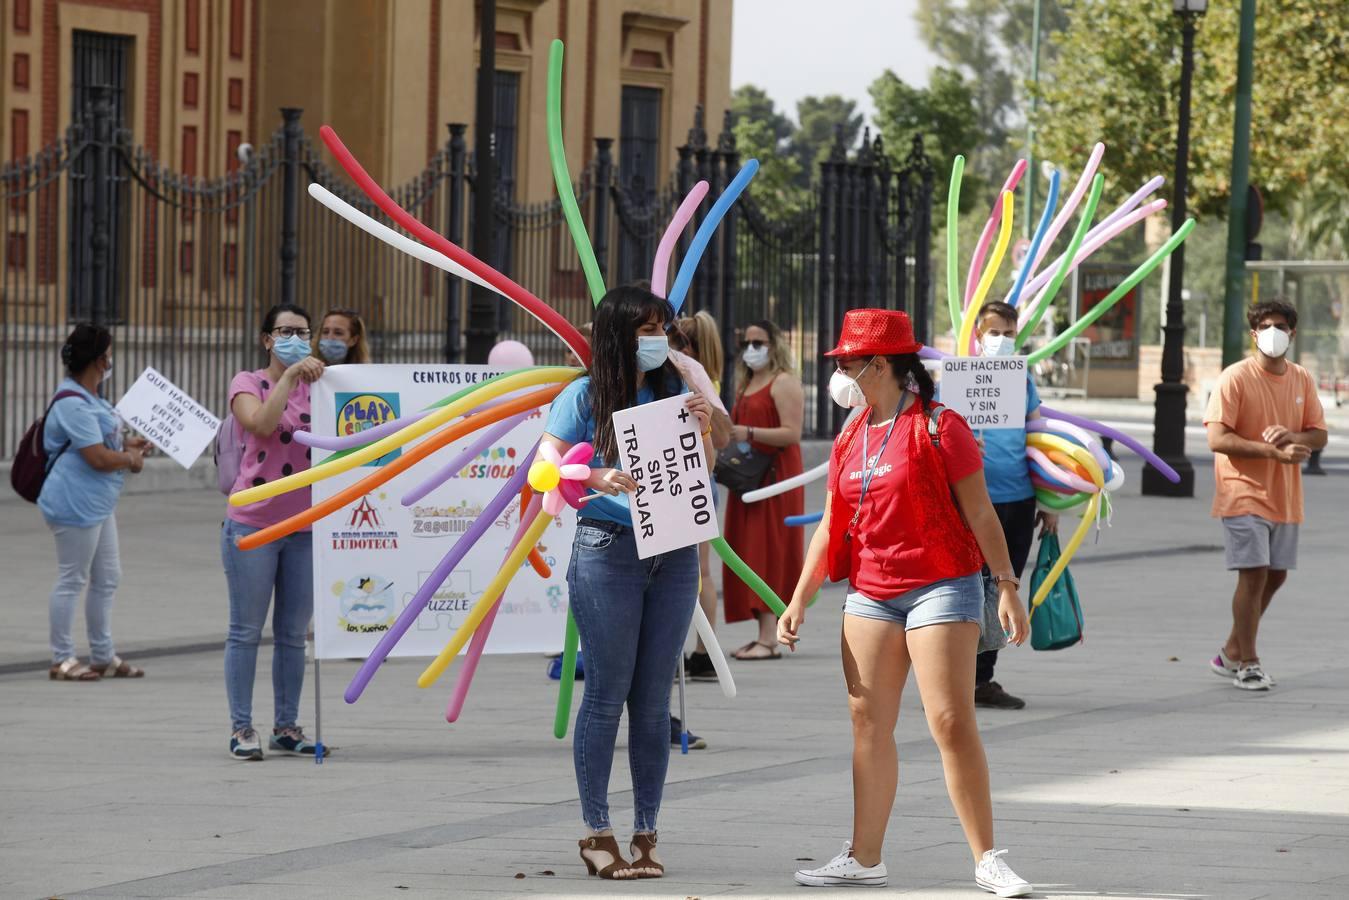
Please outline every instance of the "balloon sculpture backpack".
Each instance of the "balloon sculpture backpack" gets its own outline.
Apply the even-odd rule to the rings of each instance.
[[[1052,587],[1042,604],[1031,609],[1031,643],[1034,650],[1058,650],[1077,644],[1083,640],[1083,615],[1074,581],[1066,566],[1059,579]],[[1036,596],[1039,589],[1060,557],[1060,547],[1057,535],[1048,534],[1041,538],[1030,589],[1032,597]]]

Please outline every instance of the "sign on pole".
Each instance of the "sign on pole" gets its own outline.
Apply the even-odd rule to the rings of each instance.
[[[678,396],[616,412],[612,419],[622,468],[637,482],[637,490],[628,496],[639,559],[702,543],[720,535],[712,501],[712,481],[707,468],[698,418],[685,407],[685,396]]]
[[[1020,429],[1025,427],[1027,380],[1025,357],[948,357],[942,360],[941,402],[965,418],[972,429]]]
[[[215,436],[221,422],[213,414],[179,389],[153,368],[147,368],[116,405],[116,410],[124,421],[184,468],[190,468]]]

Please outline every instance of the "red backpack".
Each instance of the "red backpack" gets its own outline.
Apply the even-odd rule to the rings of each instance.
[[[80,392],[67,390],[58,392],[52,399],[43,415],[33,422],[23,435],[11,467],[11,486],[22,498],[32,503],[37,502],[46,478],[57,460],[71,446],[68,439],[49,461],[44,441],[45,420],[56,402],[67,397],[78,397],[88,403],[88,397]]]

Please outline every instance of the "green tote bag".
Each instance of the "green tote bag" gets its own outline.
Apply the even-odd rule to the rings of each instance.
[[[1069,647],[1082,641],[1084,619],[1074,581],[1069,570],[1065,568],[1058,581],[1054,584],[1042,605],[1032,610],[1031,621],[1031,644],[1034,650],[1056,650]],[[1029,596],[1034,597],[1061,555],[1058,537],[1053,533],[1041,538]]]

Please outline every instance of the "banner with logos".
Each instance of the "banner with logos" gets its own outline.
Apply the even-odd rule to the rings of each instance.
[[[314,647],[319,658],[367,657],[434,568],[507,481],[543,431],[547,410],[545,406],[439,487],[410,507],[400,499],[478,436],[474,434],[434,454],[366,496],[314,524]],[[502,372],[489,366],[427,365],[331,365],[311,390],[313,429],[319,435],[350,435],[422,409],[467,386]],[[574,532],[575,512],[566,509],[546,531],[538,549],[552,570],[551,578],[540,578],[527,561],[507,589],[484,652],[560,652],[567,609],[566,574]],[[457,629],[500,567],[520,520],[518,495],[446,580],[395,649],[394,656],[431,656],[437,654]],[[312,490],[316,505],[399,457],[397,450],[373,462],[316,483]],[[318,464],[331,453],[314,448],[313,463]]]

